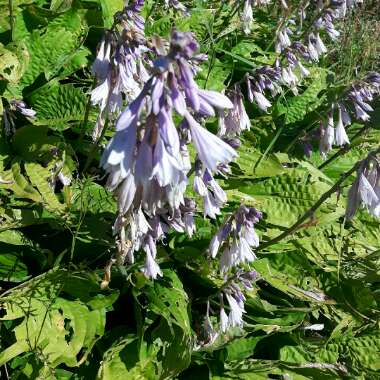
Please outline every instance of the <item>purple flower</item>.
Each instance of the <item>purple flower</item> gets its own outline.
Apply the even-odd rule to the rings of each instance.
[[[322,156],[324,158],[326,157],[327,153],[331,151],[333,143],[334,143],[335,135],[334,125],[332,112],[329,112],[327,124],[323,126],[321,126],[320,132],[321,130],[320,144],[319,148]]]
[[[27,117],[34,118],[36,115],[36,111],[30,108],[28,108],[25,102],[21,100],[13,100],[10,102],[11,108],[15,109],[23,115]]]
[[[195,203],[184,196],[188,183],[188,173],[191,168],[190,156],[186,145],[192,142],[197,152],[197,166],[194,187],[204,200],[204,215],[213,218],[220,213],[220,209],[227,200],[226,194],[213,177],[214,172],[228,173],[228,164],[236,155],[235,150],[196,121],[208,115],[215,115],[215,110],[233,109],[234,105],[226,96],[213,91],[200,89],[194,79],[201,58],[195,55],[198,46],[192,34],[173,31],[169,50],[157,48],[163,55],[154,62],[151,78],[147,79],[137,97],[132,100],[116,121],[116,132],[103,153],[101,164],[109,175],[107,185],[114,193],[118,201],[119,215],[114,229],[123,241],[122,234],[128,235],[131,248],[126,255],[131,260],[134,252],[144,249],[147,257],[143,271],[147,277],[155,279],[162,274],[155,260],[156,244],[171,227],[180,232],[185,232],[191,237],[195,231],[194,214],[196,207]],[[182,122],[175,124],[174,112],[183,118]],[[241,255],[249,258],[249,251],[243,249]],[[122,218],[128,221],[128,225],[123,225]],[[106,107],[110,108],[110,102],[106,101]],[[130,80],[128,74],[124,81]],[[242,107],[242,101],[236,105]],[[115,87],[108,88],[113,91]]]
[[[268,108],[270,108],[272,105],[268,100],[261,92],[253,91],[253,95],[256,101],[259,108],[265,112],[267,112]]]
[[[148,250],[146,253],[146,259],[144,267],[142,271],[146,277],[155,280],[158,276],[162,277],[163,275],[161,270],[159,266],[156,262],[152,255]]]
[[[195,146],[199,158],[205,166],[208,169],[212,172],[218,171],[218,164],[223,163],[227,164],[237,155],[236,151],[227,144],[206,129],[200,126],[188,112],[185,116],[190,128],[192,140]]]
[[[342,117],[342,111],[340,107],[338,105],[338,114],[339,112],[338,122],[335,129],[335,143],[339,146],[341,146],[345,144],[349,144],[350,142],[344,127]]]
[[[243,263],[248,263],[254,261],[256,257],[250,247],[256,248],[259,244],[259,238],[253,225],[258,222],[261,217],[261,213],[254,209],[241,205],[234,214],[227,218],[227,219],[218,232],[212,239],[210,243],[209,249],[211,257],[215,258],[219,250],[224,247],[220,262],[220,269],[223,274],[233,267],[238,266]]]
[[[251,30],[253,19],[253,13],[252,9],[251,0],[245,0],[244,5],[243,12],[241,16],[241,21],[243,25],[243,29],[245,34],[249,34]]]
[[[230,97],[232,101],[233,107],[231,110],[229,110],[226,116],[221,112],[219,116],[219,135],[223,136],[232,137],[239,135],[244,130],[249,130],[251,126],[250,120],[245,109],[243,101],[243,96],[239,87],[240,86],[235,86],[234,90],[232,91]]]
[[[237,301],[232,295],[226,294],[226,297],[230,308],[230,312],[228,318],[228,325],[231,327],[243,327],[243,313],[245,313],[244,304],[241,303],[243,302],[237,302]]]

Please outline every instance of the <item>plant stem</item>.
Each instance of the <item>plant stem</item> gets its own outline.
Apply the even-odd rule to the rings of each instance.
[[[91,96],[88,96],[88,100],[86,104],[85,112],[84,117],[80,124],[80,130],[79,143],[82,144],[85,135],[87,123],[88,123],[89,115],[91,108]],[[94,78],[91,88],[92,91],[95,88],[96,84],[96,79]]]
[[[362,161],[358,161],[350,170],[340,176],[342,177],[337,181],[333,187],[322,195],[318,201],[308,210],[290,227],[282,233],[273,239],[263,243],[258,247],[257,251],[260,251],[280,241],[293,233],[298,230],[301,225],[308,219],[312,217],[318,208],[334,193],[340,188],[341,184],[357,170]],[[380,150],[379,148],[370,154],[377,154]]]
[[[12,0],[8,0],[9,16],[9,21],[11,33],[11,40],[13,41],[14,23],[13,6]]]
[[[94,142],[91,149],[84,167],[83,169],[83,173],[85,173],[87,171],[91,164],[95,156],[95,155],[100,143],[102,140],[108,128],[108,120],[107,118],[101,134],[99,138]]]
[[[260,164],[266,157],[270,152],[272,148],[278,139],[283,130],[285,126],[284,124],[278,128],[274,137],[268,146],[263,154],[259,157],[254,166],[253,171],[255,173],[257,168]]]

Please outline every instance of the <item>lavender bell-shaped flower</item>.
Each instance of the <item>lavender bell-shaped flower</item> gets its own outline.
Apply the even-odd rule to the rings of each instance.
[[[134,99],[139,93],[145,82],[149,77],[144,65],[150,63],[147,54],[150,50],[147,46],[144,35],[144,20],[139,14],[143,4],[143,0],[137,0],[116,15],[117,24],[114,30],[107,31],[100,44],[96,58],[92,66],[92,70],[97,79],[97,85],[91,92],[91,103],[99,106],[100,112],[93,134],[93,139],[97,140],[101,134],[106,118],[116,118],[120,113],[122,106],[122,94],[124,94],[126,99],[130,101]]]
[[[12,108],[14,108],[23,115],[30,118],[34,118],[36,115],[36,111],[30,108],[28,108],[25,102],[21,100],[12,100],[10,103]]]
[[[217,253],[223,248],[223,249],[220,261],[220,269],[222,273],[229,271],[232,267],[236,267],[243,263],[248,263],[254,261],[256,257],[252,249],[259,245],[259,239],[254,226],[262,216],[260,212],[251,207],[251,208],[241,205],[236,212],[227,219],[218,232],[211,240],[209,250],[212,257],[216,257]]]
[[[180,12],[184,15],[187,16],[189,16],[189,12],[185,5],[184,5],[178,0],[165,0],[165,6],[166,8],[171,7]]]
[[[241,299],[238,301],[233,295],[227,294],[226,293],[226,297],[230,308],[230,312],[228,316],[228,323],[229,327],[243,327],[243,313],[245,313],[244,304]]]
[[[335,141],[336,145],[341,146],[345,144],[350,144],[349,139],[345,130],[343,123],[342,114],[342,110],[340,106],[338,104],[338,112],[339,116],[338,117],[338,121],[335,130]]]
[[[231,91],[229,95],[233,105],[233,108],[228,111],[226,116],[224,116],[224,112],[221,112],[219,116],[219,135],[225,137],[232,138],[240,135],[242,131],[250,129],[251,125],[250,120],[244,106],[243,100],[243,96],[239,86],[235,85]]]
[[[195,203],[183,197],[188,183],[187,174],[191,167],[186,143],[193,142],[200,162],[204,169],[198,185],[206,188],[199,190],[204,198],[205,214],[214,218],[226,200],[226,195],[211,174],[224,170],[236,154],[235,150],[219,138],[200,125],[197,120],[207,112],[209,116],[216,115],[214,110],[231,109],[235,106],[227,97],[216,92],[200,89],[195,82],[194,77],[199,60],[195,53],[198,46],[191,33],[184,33],[173,31],[169,50],[154,62],[153,75],[145,84],[138,95],[120,115],[116,123],[116,133],[109,143],[103,154],[101,165],[109,173],[108,186],[118,198],[119,211],[121,215],[130,215],[134,221],[138,217],[148,220],[149,228],[141,233],[137,223],[131,224],[131,240],[135,251],[143,248],[146,254],[146,262],[142,272],[148,277],[154,279],[162,274],[155,260],[155,244],[163,235],[153,234],[159,222],[162,231],[171,227],[181,232],[187,232],[190,237],[196,231],[193,219]],[[184,119],[178,127],[174,124],[173,113],[175,112]]]
[[[320,143],[319,147],[321,156],[324,158],[326,158],[327,153],[331,151],[334,142],[335,136],[334,124],[333,117],[333,112],[331,111],[328,115],[327,123],[323,126],[321,126],[321,132]]]
[[[241,20],[243,27],[244,33],[248,35],[250,33],[252,26],[253,18],[253,14],[251,0],[245,0],[244,5],[243,11],[241,15]]]
[[[347,220],[352,219],[360,205],[363,205],[374,217],[379,217],[380,205],[380,191],[379,187],[380,171],[380,165],[378,159],[370,154],[367,158],[361,162],[357,171],[357,178],[353,183],[348,193],[348,198],[347,202],[346,215]]]

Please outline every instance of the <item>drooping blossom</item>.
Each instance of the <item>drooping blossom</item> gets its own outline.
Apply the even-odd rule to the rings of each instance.
[[[36,115],[36,111],[35,111],[27,106],[25,102],[21,100],[12,100],[10,103],[11,107],[19,112],[23,115],[30,118],[34,118]]]
[[[319,134],[320,152],[323,158],[325,158],[334,145],[341,146],[347,144],[351,144],[347,133],[347,129],[351,124],[353,119],[357,119],[360,122],[366,122],[370,120],[370,115],[373,109],[369,103],[373,101],[380,93],[380,73],[372,72],[365,76],[362,80],[357,81],[348,87],[343,93],[337,103],[333,104],[328,114],[328,118],[327,123],[322,126]],[[334,117],[337,117],[337,122],[334,129]],[[313,139],[310,135],[308,139]]]
[[[107,187],[114,192],[118,199],[120,217],[127,220],[125,216],[129,216],[129,239],[132,243],[130,250],[144,249],[147,255],[146,262],[143,273],[152,278],[156,278],[161,273],[154,264],[155,256],[152,245],[162,238],[170,227],[192,236],[195,229],[193,218],[196,203],[184,196],[188,183],[188,173],[191,168],[188,151],[186,145],[192,142],[197,153],[201,176],[207,191],[204,197],[204,209],[207,216],[214,217],[218,212],[215,207],[220,207],[226,198],[222,189],[213,178],[213,174],[224,171],[226,166],[236,155],[235,149],[202,126],[199,121],[203,118],[213,116],[224,109],[233,109],[233,104],[227,97],[219,93],[199,88],[194,79],[200,59],[196,54],[198,46],[192,34],[173,31],[169,49],[155,60],[152,69],[153,74],[146,82],[137,96],[120,115],[116,123],[116,132],[103,153],[101,164],[108,173]],[[148,226],[141,234],[138,226],[133,226],[136,214],[145,219]],[[175,112],[183,121],[176,127],[173,117]],[[119,223],[116,223],[115,233],[120,233]],[[158,229],[160,233],[154,233]]]
[[[243,316],[246,312],[244,303],[246,299],[243,292],[245,290],[253,290],[253,283],[257,277],[257,273],[254,271],[244,271],[240,270],[232,277],[227,279],[225,286],[223,286],[220,296],[220,300],[219,323],[221,332],[225,333],[232,328],[242,328],[244,324]],[[225,309],[225,306],[228,306],[228,315]],[[228,301],[225,304],[224,300]]]
[[[97,84],[91,93],[91,104],[99,106],[99,115],[93,135],[95,141],[101,134],[106,118],[116,118],[121,113],[123,94],[128,101],[133,100],[140,92],[145,82],[149,79],[149,75],[145,66],[150,64],[149,59],[147,54],[150,50],[147,45],[144,33],[144,20],[139,14],[143,4],[143,0],[137,0],[131,4],[125,7],[123,11],[118,13],[116,18],[121,30],[115,29],[106,32],[101,41],[98,50],[96,58],[92,66],[92,71],[97,80]]]
[[[276,37],[275,50],[277,53],[281,53],[284,49],[288,48],[292,43],[290,39],[290,35],[294,34],[293,33],[291,29],[287,27],[285,27],[278,31]]]
[[[232,109],[228,110],[226,115],[223,111],[219,115],[219,136],[227,138],[233,138],[240,135],[242,131],[250,129],[251,123],[248,115],[245,108],[244,103],[244,98],[239,85],[236,84],[230,91],[229,89],[228,95],[233,105]]]
[[[242,14],[241,15],[241,20],[243,27],[244,33],[248,35],[250,33],[253,21],[253,15],[252,4],[251,0],[245,0]]]
[[[165,0],[165,2],[164,3],[166,8],[172,7],[174,9],[182,13],[183,15],[188,16],[189,16],[189,12],[185,5],[183,4],[178,0]]]
[[[348,220],[352,219],[360,206],[362,206],[372,215],[377,218],[380,218],[380,163],[378,158],[375,154],[370,153],[367,158],[360,162],[357,171],[357,176],[349,190],[348,195],[346,213],[346,219]]]
[[[338,121],[335,130],[335,141],[336,145],[341,146],[345,144],[349,144],[350,142],[344,126],[342,114],[342,109],[338,104]]]
[[[333,113],[331,110],[328,115],[327,121],[321,126],[320,131],[320,143],[319,147],[320,153],[323,158],[326,158],[327,153],[331,151],[335,138],[334,122],[333,117]]]
[[[254,261],[256,257],[252,249],[259,245],[259,238],[254,226],[262,216],[261,213],[252,207],[241,205],[235,213],[229,217],[222,225],[217,233],[212,239],[210,243],[209,249],[211,257],[215,258],[220,250],[221,251],[220,264],[220,269],[222,273],[228,272],[231,268],[236,267],[243,263],[248,263]]]

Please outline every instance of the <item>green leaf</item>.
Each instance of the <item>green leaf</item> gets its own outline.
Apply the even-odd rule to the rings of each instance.
[[[170,270],[163,270],[164,278],[160,281],[156,281],[148,285],[144,289],[144,293],[148,300],[150,309],[155,313],[166,319],[169,325],[176,324],[189,335],[192,335],[192,332],[187,308],[188,306],[188,298],[183,288],[183,286],[180,280],[174,271]]]
[[[30,57],[30,62],[21,80],[20,86],[25,87],[32,84],[40,75],[44,75],[46,79],[50,79],[59,73],[66,64],[70,62],[80,48],[83,38],[87,32],[87,26],[84,20],[84,11],[76,9],[72,9],[52,19],[46,28],[34,29],[31,34],[22,37],[28,49]],[[25,9],[26,18],[29,11],[33,13],[33,8]]]
[[[310,208],[330,187],[324,182],[312,178],[308,179],[306,172],[295,170],[258,182],[250,184],[246,182],[240,182],[239,187],[239,191],[253,197],[260,205],[260,210],[266,213],[265,222],[284,227],[289,227],[298,220],[300,216]],[[328,199],[315,215],[319,218],[324,213],[328,214],[336,209],[336,202],[332,199]],[[334,220],[344,213],[343,208],[340,213],[334,216]],[[327,223],[332,223],[329,219]]]
[[[139,358],[139,348],[136,336],[129,336],[119,342],[115,342],[105,353],[97,377],[98,380],[123,380],[127,378],[134,379],[149,379],[153,380],[158,378],[156,373],[155,358],[154,351],[144,358]]]
[[[249,142],[239,148],[238,153],[238,157],[234,162],[238,165],[241,171],[239,176],[250,177],[254,174],[254,178],[263,177],[269,177],[276,176],[284,172],[285,170],[283,166],[274,154],[270,154],[260,161],[260,163],[255,169],[255,164],[261,159],[262,153],[253,147],[249,146]]]
[[[96,0],[100,3],[102,10],[102,14],[105,28],[109,28],[112,26],[114,18],[114,14],[117,12],[122,11],[124,7],[124,1],[122,0]]]
[[[330,302],[324,292],[319,288],[319,284],[315,277],[314,271],[301,252],[291,252],[287,253],[283,252],[268,255],[264,258],[257,260],[252,264],[255,269],[261,275],[263,279],[276,288],[294,297],[312,302]]]
[[[16,230],[8,230],[0,232],[0,242],[8,244],[16,245],[20,246],[27,245],[31,244],[30,240],[23,235],[20,231]]]
[[[58,137],[52,136],[48,136],[48,128],[44,126],[40,126],[28,125],[17,130],[13,138],[12,145],[17,154],[27,161],[31,161],[36,160],[44,162],[50,161],[54,157],[54,153],[60,145],[61,141]]]
[[[47,209],[53,212],[62,213],[65,208],[64,204],[60,203],[55,194],[48,181],[51,177],[51,173],[48,168],[45,168],[38,164],[30,162],[31,163],[25,163],[25,169],[28,176],[32,184],[37,188],[43,199],[43,202]]]
[[[324,97],[319,95],[327,86],[326,80],[327,76],[327,71],[322,68],[314,68],[311,72],[311,77],[313,81],[306,89],[304,92],[289,99],[279,100],[276,104],[276,112],[278,115],[285,114],[285,124],[290,124],[302,120],[306,115],[308,113],[316,109],[324,101]]]
[[[26,266],[20,259],[20,255],[16,253],[7,253],[3,252],[0,256],[0,280],[5,281],[10,281],[17,282],[26,280],[28,276],[28,271]],[[4,248],[3,249],[4,252]]]
[[[48,84],[35,91],[30,98],[29,102],[37,113],[35,124],[40,125],[47,125],[52,129],[64,130],[70,127],[70,122],[78,121],[82,120],[84,116],[87,99],[84,93],[83,89],[75,87],[70,84],[60,85],[57,81],[53,81]]]
[[[82,182],[84,183],[75,182],[72,187],[73,194],[71,199],[72,203],[72,209],[79,211],[84,211],[98,215],[102,213],[109,213],[113,214],[117,212],[116,202],[113,195],[102,186],[97,184],[93,182]]]
[[[52,0],[51,2],[50,9],[55,12],[63,12],[69,10],[73,2],[73,0]]]
[[[249,357],[253,355],[255,347],[256,347],[257,343],[261,341],[265,336],[252,336],[248,337],[244,337],[233,340],[227,344],[225,346],[222,350],[218,350],[217,353],[219,360],[224,361],[242,360]]]
[[[0,42],[0,80],[4,79],[13,84],[17,83],[23,75],[28,64],[29,59],[29,55],[27,50],[23,42],[18,45],[9,45],[5,48]]]
[[[77,366],[80,359],[86,356],[93,346],[97,339],[103,335],[105,323],[105,308],[92,309],[89,305],[79,300],[62,298],[60,294],[67,279],[71,274],[62,270],[50,272],[23,284],[20,288],[11,291],[0,299],[1,306],[6,311],[1,320],[12,320],[21,318],[20,322],[13,329],[17,342],[9,346],[0,354],[0,360],[1,366],[14,357],[24,352],[33,351],[37,349],[43,354],[47,363],[53,368],[62,363],[68,366]],[[91,279],[87,282],[91,284]]]

